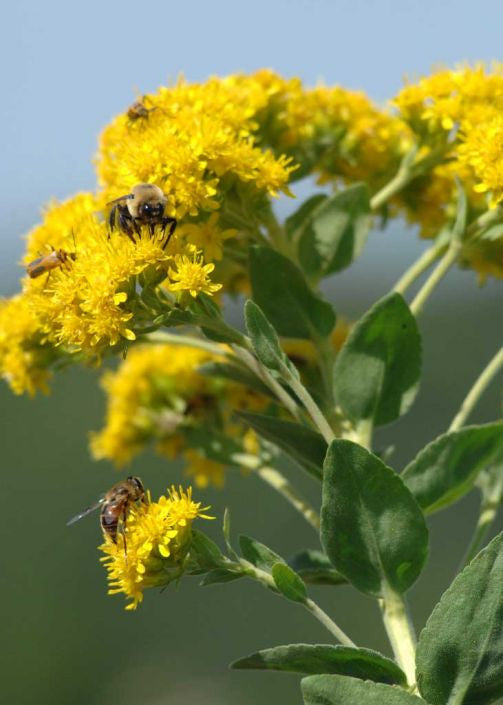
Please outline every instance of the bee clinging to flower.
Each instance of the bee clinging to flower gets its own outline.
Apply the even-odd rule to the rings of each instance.
[[[152,111],[156,110],[156,106],[148,109],[143,100],[144,99],[138,99],[128,108],[127,112],[127,116],[131,121],[135,121],[147,118]]]
[[[127,517],[130,508],[138,502],[145,502],[145,491],[140,478],[133,476],[129,476],[126,480],[118,482],[114,485],[95,503],[79,514],[68,521],[66,525],[71,525],[96,509],[100,508],[100,524],[104,535],[112,540],[113,543],[117,543],[117,535],[120,525],[123,530]]]
[[[165,215],[165,210],[168,198],[156,184],[142,183],[135,185],[129,193],[111,201],[106,205],[113,205],[108,218],[111,230],[117,227],[126,234],[135,243],[134,232],[140,235],[142,225],[147,225],[153,235],[155,226],[160,226],[164,233],[168,228],[168,235],[162,247],[166,247],[177,225],[176,219]]]

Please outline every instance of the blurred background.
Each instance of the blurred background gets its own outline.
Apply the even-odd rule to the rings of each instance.
[[[203,80],[209,75],[269,67],[312,84],[319,80],[365,91],[381,103],[399,90],[404,73],[414,78],[440,63],[500,59],[502,7],[498,0],[417,2],[410,0],[256,0],[252,3],[188,0],[184,3],[123,1],[68,3],[18,0],[3,8],[0,50],[4,70],[1,124],[2,154],[0,180],[0,295],[10,295],[17,289],[23,234],[37,221],[44,202],[96,186],[92,164],[98,132],[113,115],[126,109],[138,92],[148,92],[183,72],[189,81]],[[297,676],[228,671],[230,661],[260,648],[291,642],[328,642],[331,637],[301,609],[245,582],[199,589],[195,578],[160,594],[151,592],[137,613],[124,613],[122,599],[106,596],[105,574],[95,549],[100,537],[96,516],[67,529],[64,523],[118,479],[111,465],[91,462],[87,447],[87,432],[102,425],[104,402],[97,371],[78,369],[57,376],[51,397],[17,398],[1,385],[0,405],[3,481],[2,534],[5,538],[0,579],[2,701],[22,704],[151,705],[250,705],[258,702],[301,703]],[[400,470],[424,444],[445,430],[476,376],[501,343],[501,292],[493,282],[479,288],[473,273],[456,271],[442,284],[421,319],[424,349],[424,377],[417,403],[403,420],[378,434],[377,447],[396,443],[392,465]],[[317,535],[257,479],[234,475],[223,491],[196,492],[219,518],[229,505],[235,533],[249,533],[287,557],[302,547],[318,547]],[[425,248],[413,231],[396,222],[385,233],[375,232],[357,265],[328,283],[327,294],[345,316],[355,318],[391,287],[403,270]],[[431,554],[428,567],[411,594],[414,617],[419,629],[456,570],[477,515],[476,495],[431,520]],[[389,652],[374,602],[344,588],[313,588],[312,593],[357,643]],[[146,453],[132,468],[156,494],[183,478],[178,468]],[[494,384],[470,420],[483,423],[501,415],[501,384]],[[317,487],[298,476],[306,493],[317,503]],[[277,210],[283,216],[296,205],[280,201]],[[302,198],[314,187],[306,183],[296,191]],[[220,529],[215,521],[210,529],[217,538]]]

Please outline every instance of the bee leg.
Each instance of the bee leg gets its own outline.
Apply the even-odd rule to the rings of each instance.
[[[108,221],[110,229],[110,230],[114,230],[116,226],[116,218],[118,205],[114,205],[111,210],[109,216]],[[108,235],[109,239],[110,237],[110,232]]]
[[[133,235],[132,219],[121,209],[119,211],[119,215],[118,219],[119,223],[119,227],[129,238],[136,245],[136,241]]]
[[[165,217],[162,222],[162,226],[164,234],[169,225],[168,234],[166,238],[163,245],[164,250],[167,246],[177,226],[177,220],[173,218],[169,217]]]

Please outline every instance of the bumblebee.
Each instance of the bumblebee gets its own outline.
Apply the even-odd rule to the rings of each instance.
[[[49,273],[54,269],[65,266],[69,266],[71,261],[76,259],[76,253],[69,253],[62,249],[56,249],[52,248],[51,252],[29,263],[26,268],[27,274],[32,278],[36,278],[45,273]]]
[[[164,241],[163,248],[167,245],[177,225],[176,219],[165,215],[165,209],[167,202],[167,198],[161,189],[153,184],[141,183],[134,186],[130,193],[113,200],[106,204],[112,206],[109,216],[109,225],[112,230],[116,227],[127,235],[135,243],[134,233],[140,235],[142,225],[147,225],[153,235],[156,226],[160,226],[165,234],[168,229],[168,234]]]
[[[117,483],[110,488],[98,501],[68,521],[67,526],[72,524],[84,517],[96,509],[101,508],[100,513],[100,524],[104,535],[110,537],[113,542],[117,544],[117,535],[119,528],[119,523],[124,527],[128,512],[132,505],[138,502],[145,502],[145,491],[140,478],[130,475],[127,479]]]

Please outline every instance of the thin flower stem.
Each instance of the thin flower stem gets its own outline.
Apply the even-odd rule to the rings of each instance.
[[[420,276],[429,268],[438,257],[440,253],[445,246],[445,243],[440,244],[436,243],[423,252],[423,253],[405,272],[396,283],[392,290],[395,292],[404,295],[407,290],[416,280]]]
[[[458,240],[453,240],[451,244],[437,265],[413,300],[410,306],[412,313],[417,317],[422,310],[424,305],[433,292],[436,287],[458,258],[460,246]]]
[[[334,432],[320,409],[308,391],[304,386],[290,371],[284,363],[281,367],[281,372],[285,380],[300,400],[311,418],[313,422],[323,436],[326,442],[330,444],[336,437]]]
[[[162,343],[179,345],[197,348],[204,350],[215,355],[225,356],[226,352],[224,348],[216,344],[204,339],[191,336],[182,335],[160,331],[156,331],[145,336],[145,341],[153,343]]]
[[[281,385],[276,381],[267,368],[260,363],[248,350],[236,345],[231,345],[232,349],[237,357],[267,385],[283,405],[297,421],[302,422],[302,418],[300,410],[295,401]]]
[[[383,616],[383,620],[396,660],[406,675],[408,682],[411,686],[415,684],[415,651],[416,641],[415,632],[404,597],[390,589],[386,590],[383,598],[380,602]]]
[[[312,599],[308,598],[304,604],[307,609],[315,616],[318,621],[326,627],[328,631],[332,633],[341,644],[351,647],[356,648],[356,645],[334,621],[317,604]]]
[[[280,471],[275,468],[268,465],[264,465],[259,457],[247,454],[239,454],[234,457],[237,464],[252,470],[267,484],[275,490],[291,504],[318,533],[320,529],[320,519],[319,515],[316,511],[302,496]]]
[[[356,645],[319,605],[310,598],[306,598],[301,604],[341,643],[350,647],[356,647]],[[277,592],[275,583],[271,575],[265,571],[255,566],[243,558],[238,560],[241,567],[248,576],[259,581],[265,586],[272,589]]]
[[[412,173],[408,169],[400,168],[399,169],[395,176],[379,191],[371,198],[370,205],[372,210],[377,210],[381,207],[410,181],[412,177]]]
[[[462,563],[461,569],[468,565],[485,544],[485,539],[496,518],[500,502],[499,497],[497,501],[483,501],[481,505],[480,513],[473,536]]]
[[[479,376],[465,398],[458,412],[454,418],[449,428],[449,431],[454,431],[462,427],[478,401],[492,380],[503,366],[503,347],[501,347]]]

